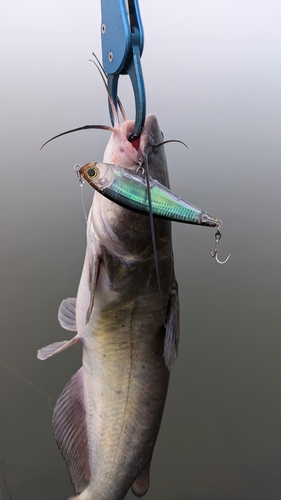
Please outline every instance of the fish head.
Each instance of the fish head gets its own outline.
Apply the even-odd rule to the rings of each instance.
[[[168,170],[164,146],[155,147],[164,140],[158,124],[157,118],[152,114],[147,116],[141,135],[136,141],[130,142],[129,138],[135,124],[131,119],[124,122],[114,128],[104,153],[103,163],[91,162],[80,169],[80,173],[96,190],[91,211],[88,221],[88,239],[98,241],[112,253],[120,256],[145,255],[153,259],[151,232],[149,217],[131,211],[103,196],[100,182],[110,182],[111,178],[110,171],[114,165],[136,172],[137,168],[143,164],[146,158],[149,173],[152,178],[169,187],[168,176]],[[164,246],[171,248],[170,237],[170,222],[165,220],[157,219],[154,224],[158,249]],[[95,237],[90,236],[94,224]],[[92,177],[90,182],[89,173]]]

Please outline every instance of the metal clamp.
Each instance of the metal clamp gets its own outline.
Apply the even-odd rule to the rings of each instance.
[[[145,121],[146,107],[145,89],[140,59],[142,54],[144,43],[144,39],[142,23],[138,4],[138,0],[101,0],[102,21],[101,28],[102,52],[103,66],[107,74],[108,88],[116,109],[117,109],[117,91],[119,74],[128,74],[132,83],[135,100],[135,122],[133,131],[129,138],[130,142],[136,139],[140,136]],[[114,125],[114,120],[112,110],[109,103],[109,109],[112,125]]]

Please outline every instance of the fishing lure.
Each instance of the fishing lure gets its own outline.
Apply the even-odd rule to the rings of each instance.
[[[145,215],[149,215],[149,209],[147,185],[145,178],[142,176],[143,172],[143,167],[137,167],[135,174],[129,169],[116,165],[99,162],[91,162],[81,167],[77,165],[75,168],[79,178],[84,178],[93,188],[106,197],[124,207]],[[156,180],[149,177],[150,192],[153,216],[179,222],[214,227],[220,227],[223,221],[195,206],[176,195],[170,190]]]

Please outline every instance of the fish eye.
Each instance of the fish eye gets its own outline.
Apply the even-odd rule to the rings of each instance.
[[[94,178],[97,177],[98,173],[99,173],[97,168],[90,168],[87,170],[87,174],[90,178]]]

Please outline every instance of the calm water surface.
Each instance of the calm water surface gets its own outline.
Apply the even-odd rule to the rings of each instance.
[[[281,286],[280,255],[281,218],[280,213],[280,104],[281,5],[274,1],[168,1],[140,2],[146,38],[142,60],[147,92],[147,111],[156,114],[166,139],[175,138],[185,141],[190,149],[174,144],[166,146],[172,187],[178,194],[223,220],[223,237],[219,248],[221,260],[232,252],[228,265],[219,266],[210,258],[209,249],[214,240],[214,229],[173,225],[175,259],[181,299],[181,331],[180,356],[173,370],[165,413],[154,455],[148,500],[281,500],[281,350],[280,305]],[[3,0],[0,9],[1,64],[0,85],[1,156],[0,215],[1,245],[0,460],[4,462],[6,482],[13,500],[64,500],[73,493],[64,462],[53,439],[51,425],[52,408],[64,385],[81,364],[81,349],[76,346],[42,364],[36,358],[37,348],[68,337],[57,322],[57,311],[62,298],[76,296],[85,250],[85,225],[79,186],[72,165],[101,159],[109,136],[107,132],[90,131],[62,138],[39,151],[41,144],[54,134],[86,123],[109,124],[106,95],[100,77],[89,59],[93,50],[100,54],[100,2]],[[121,97],[129,117],[135,116],[130,86],[124,81],[121,90]],[[0,478],[2,500],[9,499],[2,471]],[[92,194],[87,185],[84,190],[85,203],[88,211]],[[130,492],[125,500],[136,498]]]

